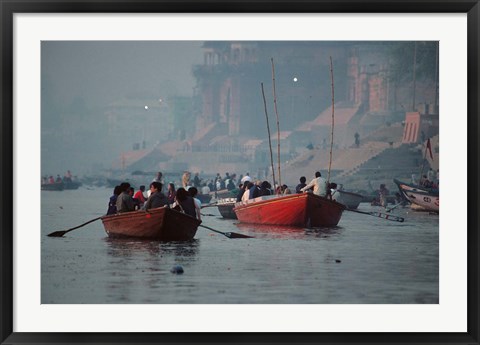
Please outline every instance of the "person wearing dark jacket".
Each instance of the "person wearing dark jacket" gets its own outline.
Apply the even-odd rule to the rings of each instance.
[[[183,189],[182,187],[177,190],[175,203],[172,206],[172,208],[185,213],[186,214],[192,217],[197,218],[197,214],[194,201],[193,199],[184,188]]]
[[[301,177],[300,178],[300,185],[299,183],[296,187],[296,193],[302,193],[301,189],[306,186],[306,178],[307,177],[303,176]]]
[[[271,195],[271,184],[267,181],[263,181],[260,186],[258,193],[258,196],[262,196]]]
[[[109,215],[117,213],[117,209],[116,202],[118,197],[121,193],[121,187],[117,185],[114,189],[113,195],[110,197],[108,206],[107,215]]]
[[[124,182],[120,184],[121,193],[118,197],[116,201],[116,205],[117,211],[118,213],[134,211],[135,207],[132,196],[130,194],[130,185],[128,182]]]
[[[168,204],[168,200],[167,198],[162,192],[163,185],[159,182],[152,182],[150,185],[150,191],[152,192],[142,208],[146,211],[150,209],[152,209],[162,207]]]
[[[260,196],[260,186],[255,183],[252,183],[249,189],[249,199],[253,199],[259,196]]]

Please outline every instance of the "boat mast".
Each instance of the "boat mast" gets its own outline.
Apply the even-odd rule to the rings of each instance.
[[[428,146],[429,141],[430,143],[430,138],[428,138],[427,142],[426,142],[424,154],[422,165],[422,166],[418,182],[419,182],[418,184],[420,185],[420,181],[422,180],[423,172],[425,167],[426,157]]]
[[[333,141],[334,125],[334,86],[333,65],[332,58],[330,55],[330,65],[331,83],[332,103],[332,122],[331,133],[330,154],[329,165],[327,179],[327,185],[330,181],[330,177],[332,160]]]
[[[279,186],[281,186],[281,180],[280,159],[280,137],[279,120],[276,97],[275,77],[275,73],[274,64],[273,58],[271,58],[272,72],[273,95],[274,103],[274,108],[276,116],[277,124],[277,150],[278,170]]]
[[[433,112],[436,114],[438,114],[437,110],[438,96],[438,77],[439,51],[439,44],[437,41],[436,52],[435,73],[435,88],[434,103],[434,107]]]
[[[413,96],[412,107],[412,111],[415,111],[416,93],[416,63],[417,47],[417,43],[415,40],[414,45],[413,66]]]
[[[266,119],[267,128],[269,144],[270,154],[271,165],[272,171],[272,173],[273,183],[275,187],[275,172],[273,162],[273,155],[272,151],[271,138],[269,124],[268,116],[267,112],[267,108],[264,90],[263,83],[261,83],[261,87],[264,104],[265,113]]]

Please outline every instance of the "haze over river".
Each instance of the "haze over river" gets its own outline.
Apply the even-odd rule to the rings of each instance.
[[[223,232],[236,232],[255,236],[250,239],[232,239],[200,227],[193,241],[185,243],[169,243],[131,239],[109,239],[100,220],[68,233],[62,238],[46,237],[49,232],[71,228],[105,213],[112,190],[104,188],[93,189],[81,188],[58,192],[42,191],[41,218],[41,304],[52,304],[238,304],[437,304],[439,300],[439,216],[400,208],[394,209],[393,214],[404,217],[403,223],[346,211],[336,228],[308,230],[247,225],[221,218],[216,207],[203,208],[203,224]],[[358,209],[363,211],[383,211],[363,202]],[[176,264],[184,268],[184,274],[175,274],[170,271]]]

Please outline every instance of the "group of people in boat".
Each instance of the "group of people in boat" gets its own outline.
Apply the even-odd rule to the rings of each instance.
[[[127,182],[123,182],[114,188],[113,194],[110,198],[108,204],[107,215],[142,210],[146,211],[161,207],[169,207],[175,209],[200,220],[201,220],[201,204],[200,200],[196,198],[198,191],[196,187],[190,187],[188,190],[182,187],[176,190],[173,183],[168,184],[167,196],[163,192],[162,172],[159,172],[149,185],[149,190],[145,193],[145,186],[141,185],[137,191]]]
[[[62,179],[62,177],[58,174],[54,179],[53,175],[47,176],[43,176],[42,179],[41,183],[44,184],[53,184],[58,183],[73,182],[74,177],[73,176],[70,170],[67,170]]]
[[[236,198],[237,202],[243,201],[244,202],[248,200],[267,195],[284,195],[293,194],[290,188],[285,184],[278,186],[273,190],[271,184],[267,181],[263,181],[259,180],[255,182],[251,179],[249,175],[247,174],[244,179],[239,185],[239,190]],[[299,180],[300,182],[295,189],[295,193],[299,193],[310,192],[317,195],[331,199],[334,193],[336,192],[337,184],[333,183],[329,183],[322,177],[320,171],[315,171],[315,176],[307,185],[305,176],[301,176]]]

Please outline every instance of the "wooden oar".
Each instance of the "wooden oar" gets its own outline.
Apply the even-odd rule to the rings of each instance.
[[[369,215],[381,218],[392,221],[403,222],[404,222],[404,218],[388,214],[377,212],[367,212],[350,209],[346,208],[348,209],[345,210],[357,213]]]
[[[221,234],[229,238],[254,238],[251,236],[245,235],[233,232],[222,232],[209,227],[204,225],[199,225],[199,226],[207,229]]]
[[[203,208],[217,206],[217,202],[213,203],[211,203],[206,205],[202,205],[201,208]]]
[[[390,208],[386,208],[386,212],[390,212],[400,205],[402,203],[397,203],[397,204]]]
[[[80,228],[84,226],[100,219],[104,216],[103,215],[96,218],[90,220],[82,224],[72,228],[65,230],[60,231],[56,231],[47,235],[47,236],[52,237],[61,237],[67,233],[73,230]]]

